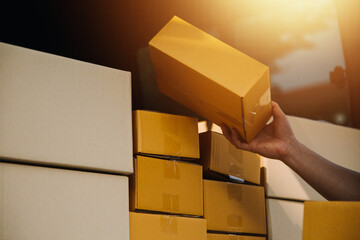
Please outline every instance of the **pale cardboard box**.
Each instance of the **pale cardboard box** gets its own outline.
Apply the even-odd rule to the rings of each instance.
[[[295,135],[300,142],[315,152],[329,160],[341,166],[360,172],[360,163],[359,159],[360,153],[360,130],[350,128],[322,122],[289,116],[288,118]],[[326,200],[318,193],[299,176],[282,162],[277,160],[263,158],[263,163],[266,169],[267,182],[266,186],[267,196],[289,199],[306,200]]]
[[[83,169],[89,169],[110,172],[128,174],[132,173],[132,131],[131,108],[131,76],[130,72],[123,71],[66,58],[10,45],[0,42],[0,158],[5,158],[11,161]]]
[[[151,58],[155,71],[159,90],[163,93],[206,119],[217,124],[225,123],[230,127],[236,127],[243,138],[249,143],[270,119],[271,113],[270,78],[269,67],[263,64],[179,18],[174,16],[156,35],[149,43],[149,47]]]
[[[129,240],[129,222],[128,177],[122,176],[78,171],[5,163],[0,163],[0,239],[13,240],[24,239],[28,240],[51,239],[55,240],[74,239],[80,240],[117,239]]]
[[[173,215],[164,215],[141,213],[130,212],[130,240],[148,240],[152,239],[161,240],[207,240],[206,227],[206,219],[200,218],[192,218]]]
[[[270,240],[302,240],[303,213],[304,211],[304,203],[300,202],[284,200],[272,199],[266,199],[267,209],[268,238]]]

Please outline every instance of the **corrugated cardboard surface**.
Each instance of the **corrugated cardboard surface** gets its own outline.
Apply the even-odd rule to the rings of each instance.
[[[134,196],[132,207],[132,209],[136,209],[176,213],[192,215],[203,216],[203,193],[202,170],[202,166],[190,163],[166,160],[141,156],[137,156],[135,160],[135,170],[134,177],[135,183],[131,189]]]
[[[138,110],[133,112],[134,128],[134,152],[137,153],[157,155],[173,156],[191,158],[199,158],[199,148],[198,127],[196,118],[162,113]]]
[[[307,147],[331,161],[337,164],[359,172],[360,172],[360,160],[359,162],[360,150],[359,146],[360,140],[360,130],[344,127],[322,122],[295,117],[288,117],[292,128],[297,139]],[[275,161],[271,159],[263,158],[264,164],[267,170],[267,195],[273,197],[304,200],[326,200],[288,167],[280,161]]]
[[[360,202],[305,202],[304,211],[303,240],[336,240],[340,239],[345,240],[353,240],[360,239]]]
[[[204,171],[210,170],[227,175],[231,175],[256,184],[260,184],[260,156],[256,154],[238,149],[234,146],[221,134],[209,131],[209,132],[201,133],[199,137],[200,141],[200,157],[204,167]]]
[[[206,231],[206,220],[201,218],[192,218],[169,215],[147,214],[130,212],[130,239],[133,240],[201,240],[207,240]]]
[[[129,72],[122,71],[14,46],[0,42],[0,157],[18,161],[86,169],[91,169],[128,174],[132,172],[132,136],[131,105],[131,76]]]
[[[208,226],[208,230],[231,232],[238,232],[260,234],[266,234],[265,200],[264,195],[264,188],[259,186],[253,186],[241,184],[204,180],[204,216],[207,220]]]
[[[268,233],[268,240],[301,240],[302,238],[303,215],[304,209],[304,204],[301,202],[290,201],[284,200],[270,199],[266,199],[267,207],[267,211]]]
[[[269,68],[228,45],[175,16],[149,43],[151,58],[155,69],[158,86],[160,91],[212,122],[219,124],[223,122],[232,127],[238,128],[240,133],[247,141],[251,140],[266,123],[269,119],[271,114],[270,85]]]
[[[208,233],[207,236],[207,240],[266,240],[266,238],[265,237],[249,236],[234,235],[224,234],[216,234]]]
[[[28,240],[51,239],[55,240],[74,239],[82,240],[115,239],[129,239],[128,178],[123,176],[56,169],[23,165],[0,163],[0,239],[13,240],[24,239]]]

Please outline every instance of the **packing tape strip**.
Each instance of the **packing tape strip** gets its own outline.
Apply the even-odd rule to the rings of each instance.
[[[180,168],[178,166],[178,162],[174,160],[164,160],[164,167],[163,165],[164,173],[164,177],[168,179],[179,179],[180,177]]]
[[[230,175],[241,178],[245,177],[244,176],[244,169],[231,162],[229,166],[228,172],[229,174]]]
[[[161,120],[161,129],[163,130],[164,134],[164,145],[163,143],[164,151],[169,155],[173,155],[177,156],[178,155],[182,155],[182,147],[181,143],[176,140],[178,138],[179,134],[179,129],[178,125],[179,125],[177,120],[173,120],[169,121],[168,117],[162,116],[160,122]]]
[[[245,121],[247,125],[251,125],[255,120],[256,119],[256,115],[264,110],[264,109],[271,101],[271,95],[269,87],[261,96],[259,99],[258,103],[253,106],[250,111],[250,115]]]
[[[236,230],[242,229],[243,222],[242,221],[242,217],[238,215],[232,214],[227,216],[227,223],[229,228],[232,229],[238,229]]]
[[[173,216],[165,215],[161,215],[160,218],[160,224],[161,230],[163,233],[170,234],[177,234],[178,230],[178,227],[177,218]]]
[[[163,209],[168,212],[177,213],[179,212],[179,195],[175,194],[163,193]]]
[[[244,236],[234,235],[228,235],[228,240],[244,240]]]
[[[242,189],[240,184],[232,183],[227,183],[227,189],[228,199],[231,200],[233,199],[239,202],[241,202],[242,198]]]

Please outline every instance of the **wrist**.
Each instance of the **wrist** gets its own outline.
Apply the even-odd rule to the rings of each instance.
[[[299,153],[300,150],[299,149],[301,144],[300,143],[295,137],[291,137],[286,143],[285,151],[284,154],[280,160],[286,164],[287,166],[290,161],[291,163],[291,159],[293,159],[295,154]]]

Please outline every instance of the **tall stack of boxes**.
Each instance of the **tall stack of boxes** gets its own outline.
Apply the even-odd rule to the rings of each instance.
[[[133,112],[134,138],[134,151],[136,155],[134,159],[134,173],[131,177],[130,186],[130,209],[134,212],[130,213],[130,239],[136,240],[149,239],[187,239],[206,240],[206,221],[203,217],[203,193],[202,166],[194,163],[194,160],[199,158],[199,143],[197,119],[195,118],[148,111],[137,110]]]
[[[95,239],[129,239],[128,176],[123,176],[133,173],[132,158],[131,77],[129,72],[122,71],[0,43],[0,233],[1,239]]]
[[[246,235],[246,239],[265,239],[266,233],[265,195],[263,186],[260,186],[260,156],[252,153],[240,150],[231,145],[222,134],[210,131],[200,133],[200,161],[204,167],[204,175],[206,179],[204,182],[204,216],[207,221],[208,238],[213,239],[235,239],[236,235],[240,239]],[[230,176],[243,180],[242,184],[231,180]]]

